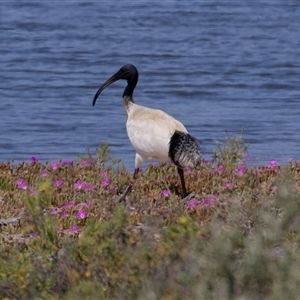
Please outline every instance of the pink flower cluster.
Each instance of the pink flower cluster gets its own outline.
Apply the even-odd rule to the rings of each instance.
[[[197,200],[193,200],[189,202],[188,205],[189,208],[193,208],[197,206],[199,203],[199,201]]]
[[[23,179],[21,178],[16,180],[15,179],[15,183],[16,183],[18,188],[20,189],[24,189],[24,190],[28,189],[29,185],[29,183]]]
[[[201,201],[197,200],[191,200],[188,204],[188,208],[193,208],[200,204],[204,206],[211,206],[211,207],[215,205],[215,199],[219,198],[218,197],[217,195],[207,195],[206,198]]]
[[[77,180],[77,181],[74,185],[74,189],[76,190],[80,190],[82,189],[86,191],[92,190],[94,187],[94,185],[92,184],[87,183],[81,180]]]
[[[46,170],[42,170],[40,173],[41,178],[42,177],[44,177],[48,176],[48,171]]]
[[[63,205],[59,208],[57,208],[51,211],[50,213],[51,215],[55,215],[60,214],[60,218],[64,218],[70,215],[70,211],[75,205],[75,201],[72,200]],[[82,210],[78,210],[73,216],[78,219],[85,219],[88,215],[88,211],[84,209],[80,209]],[[75,225],[69,228],[69,232],[70,232],[74,233],[79,231],[81,226]],[[89,202],[85,202],[84,204],[83,202],[83,206],[87,208],[91,205],[90,204]]]
[[[99,174],[102,179],[101,184],[101,186],[105,187],[109,185],[110,185],[111,181],[110,177],[109,176],[108,171],[103,171],[105,172],[102,172]]]
[[[75,205],[75,201],[72,200],[63,205],[59,208],[56,208],[51,211],[50,212],[51,215],[57,215],[59,214],[61,218],[64,218],[70,215],[70,209],[74,207]],[[77,211],[74,215],[74,217],[81,219],[83,219],[87,217],[88,215],[88,213],[85,209]],[[84,205],[82,206],[89,207],[90,203],[86,202],[82,204]]]
[[[34,192],[36,192],[34,188],[30,188],[28,182],[21,178],[16,180],[15,179],[15,184],[17,184],[18,189],[29,190],[29,194],[32,195],[36,193]]]
[[[196,200],[191,200],[188,204],[188,208],[193,208],[200,204],[204,206],[209,206],[213,207],[215,204],[215,200],[219,197],[216,195],[207,195],[202,201]]]
[[[65,166],[73,166],[73,161],[71,160],[67,160],[60,162],[56,161],[51,163],[50,166],[53,169],[51,170],[55,170],[62,166],[64,167]]]
[[[80,227],[76,225],[74,226],[73,226],[70,228],[69,229],[70,232],[78,232],[80,229]]]

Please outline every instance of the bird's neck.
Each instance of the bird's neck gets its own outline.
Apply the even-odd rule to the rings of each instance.
[[[128,114],[129,111],[131,107],[134,102],[133,97],[131,96],[123,96],[123,105],[127,114]]]
[[[125,110],[127,114],[127,116],[130,109],[130,108],[134,102],[133,97],[133,92],[135,88],[137,83],[138,77],[136,77],[132,80],[128,80],[127,83],[127,85],[125,89],[124,88],[123,97],[123,103]]]
[[[123,98],[126,96],[132,97],[133,96],[133,92],[136,86],[137,82],[138,81],[132,81],[128,82],[128,83],[125,89],[124,90],[123,94]]]

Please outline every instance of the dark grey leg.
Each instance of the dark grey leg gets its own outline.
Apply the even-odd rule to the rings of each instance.
[[[129,192],[130,194],[130,192],[132,188],[132,184],[129,184],[123,193],[119,200],[119,204],[120,203],[124,201],[125,202],[126,197]],[[135,180],[137,175],[139,171],[139,168],[136,168],[133,175],[133,180]]]
[[[182,198],[184,198],[188,195],[187,192],[185,184],[184,176],[184,172],[182,168],[177,167],[177,169],[180,179],[182,187]]]

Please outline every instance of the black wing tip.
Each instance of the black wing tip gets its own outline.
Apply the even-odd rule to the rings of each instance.
[[[202,150],[197,139],[185,132],[175,131],[173,135],[170,140],[169,147],[169,156],[174,163],[178,166],[185,167],[183,168],[190,167],[195,167],[201,159]]]

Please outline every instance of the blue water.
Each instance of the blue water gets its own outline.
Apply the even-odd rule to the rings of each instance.
[[[238,135],[244,127],[244,139],[251,144],[249,151],[253,164],[268,163],[271,159],[285,164],[289,158],[300,160],[300,5],[298,1],[275,1],[139,1],[99,1],[95,2],[75,1],[34,2],[0,1],[0,160],[29,161],[31,156],[36,156],[42,160],[75,159],[89,147],[92,151],[104,141],[110,142],[112,156],[122,159],[127,167],[132,171],[134,163],[134,151],[127,137],[125,125],[126,118],[121,99],[125,82],[117,82],[102,93],[94,108],[92,102],[95,93],[101,84],[124,64],[131,63],[137,65],[140,75],[134,98],[138,104],[165,110],[185,124],[191,134],[201,140],[205,151],[205,158],[210,159],[212,151],[216,148],[215,140],[224,141],[226,129],[232,136]]]

